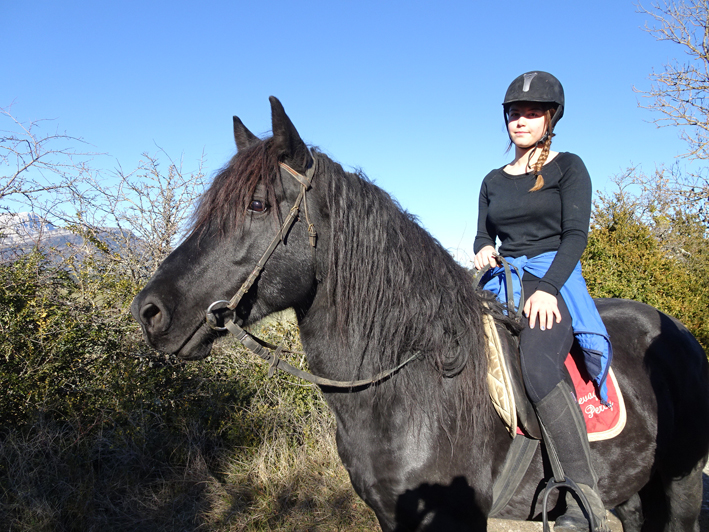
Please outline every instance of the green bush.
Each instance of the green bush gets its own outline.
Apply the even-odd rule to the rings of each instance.
[[[704,226],[697,217],[681,212],[653,212],[651,205],[643,210],[651,215],[643,218],[637,204],[624,194],[617,194],[612,197],[605,197],[596,205],[587,247],[582,258],[584,276],[592,296],[626,298],[646,303],[681,320],[699,340],[705,350],[709,347],[709,315],[705,312],[709,305],[709,245]]]
[[[0,522],[12,524],[11,530],[186,530],[208,525],[212,530],[265,530],[274,525],[273,515],[255,518],[268,508],[280,515],[277,528],[301,529],[287,522],[320,522],[323,530],[338,528],[346,521],[333,525],[331,507],[344,505],[339,517],[352,524],[363,520],[362,530],[371,529],[374,517],[355,496],[334,451],[334,422],[318,390],[279,372],[269,379],[267,365],[229,338],[219,342],[206,360],[187,363],[147,349],[127,308],[139,286],[127,276],[115,272],[106,261],[94,257],[58,262],[56,258],[36,252],[0,266],[0,385],[5,391],[0,398]],[[266,340],[295,350],[300,348],[297,328],[290,318],[279,318],[257,326],[257,333]],[[270,479],[254,473],[259,464],[291,468]],[[305,368],[303,357],[290,354],[288,362]],[[328,478],[329,488],[322,490],[323,475]]]
[[[6,392],[0,396],[0,426],[20,426],[31,422],[39,411],[56,419],[73,418],[92,420],[109,411],[112,418],[128,415],[137,409],[148,409],[167,419],[197,416],[210,431],[220,426],[228,410],[247,405],[264,385],[265,369],[248,378],[235,378],[238,368],[214,359],[187,365],[171,356],[151,351],[141,341],[138,327],[127,310],[136,288],[127,289],[128,282],[95,267],[94,261],[86,260],[72,275],[65,269],[66,264],[56,265],[38,251],[11,263],[0,266],[0,325],[4,334],[0,338],[0,354],[4,362],[0,367],[0,384]],[[306,397],[300,392],[293,395],[294,402]],[[219,399],[216,404],[226,406],[214,409],[214,397]],[[297,342],[297,333],[293,333],[290,342]]]

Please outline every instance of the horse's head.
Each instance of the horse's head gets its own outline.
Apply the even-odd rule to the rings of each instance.
[[[315,228],[324,226],[316,194],[305,191],[314,172],[315,161],[278,100],[271,96],[273,137],[261,141],[234,116],[234,130],[237,154],[224,169],[217,174],[212,185],[204,194],[194,216],[194,224],[190,236],[170,254],[132,304],[131,312],[141,325],[146,339],[152,346],[187,359],[203,358],[209,354],[213,341],[223,332],[210,328],[205,319],[205,311],[217,300],[231,300],[235,310],[220,308],[220,318],[225,314],[248,325],[271,313],[291,307],[302,307],[312,301],[316,279],[315,249],[310,241],[304,213],[306,208],[309,220]],[[283,225],[296,205],[300,206],[300,214],[290,226]],[[234,296],[242,286],[246,293],[237,302]],[[264,261],[263,269],[254,272],[255,267]],[[252,273],[253,284],[244,284]],[[317,242],[318,250],[326,243]],[[272,254],[264,255],[273,246]]]

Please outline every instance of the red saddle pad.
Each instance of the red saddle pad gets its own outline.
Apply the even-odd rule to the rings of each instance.
[[[567,358],[565,364],[574,383],[577,399],[586,423],[589,441],[596,441],[609,439],[619,434],[624,428],[627,418],[625,406],[621,392],[611,367],[606,381],[610,406],[603,405],[598,397],[594,383],[590,380],[586,380],[579,371],[575,360],[571,354]]]

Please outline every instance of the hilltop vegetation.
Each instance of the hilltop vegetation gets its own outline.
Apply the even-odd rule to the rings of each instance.
[[[60,268],[36,251],[0,268],[0,356],[0,384],[5,392],[0,397],[0,521],[11,530],[51,531],[72,530],[195,530],[202,525],[211,530],[338,529],[348,524],[369,531],[373,523],[371,514],[355,496],[334,451],[332,419],[317,389],[281,377],[267,378],[267,369],[230,340],[221,343],[209,359],[189,364],[147,349],[126,309],[138,287],[131,280],[110,273],[96,260],[75,265],[72,271]],[[297,329],[289,319],[273,319],[258,331],[267,339],[297,348]]]

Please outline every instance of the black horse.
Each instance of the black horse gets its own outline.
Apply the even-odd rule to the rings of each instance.
[[[350,173],[315,149],[307,148],[278,100],[271,97],[273,137],[259,140],[234,117],[237,154],[218,174],[198,205],[191,234],[165,261],[131,307],[150,345],[188,360],[206,357],[219,333],[205,324],[205,310],[216,300],[229,299],[244,282],[277,232],[281,241],[236,308],[234,320],[248,325],[278,310],[294,308],[311,372],[331,379],[348,380],[365,378],[394,367],[413,354],[421,355],[386,380],[352,390],[323,387],[324,394],[337,419],[337,449],[358,494],[373,508],[384,531],[434,530],[438,531],[485,530],[495,482],[512,440],[489,403],[482,314],[489,311],[502,320],[500,309],[472,284],[469,274],[387,194],[362,176]],[[709,448],[709,370],[704,352],[683,324],[646,305],[628,300],[597,301],[614,346],[614,370],[625,395],[629,421],[619,437],[591,444],[602,497],[608,508],[615,508],[626,531],[697,531],[702,495],[702,472]],[[533,519],[540,515],[539,493],[550,473],[540,450],[500,518]],[[308,184],[299,182],[309,171],[313,180],[299,211],[309,213],[283,232],[281,222]],[[443,192],[432,184],[431,191],[444,209]],[[317,244],[313,248],[307,226],[317,230]]]

